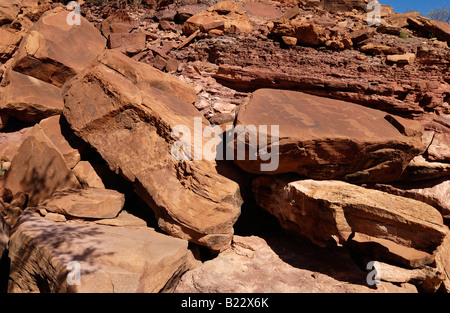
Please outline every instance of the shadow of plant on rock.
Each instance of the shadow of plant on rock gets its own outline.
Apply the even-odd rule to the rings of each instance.
[[[10,241],[9,257],[11,261],[8,287],[8,291],[31,292],[71,292],[76,291],[76,286],[67,283],[66,278],[70,271],[67,265],[71,262],[75,261],[80,263],[80,275],[85,276],[92,274],[101,267],[101,263],[106,257],[115,253],[103,248],[104,240],[101,236],[105,233],[96,225],[77,223],[57,223],[49,221],[37,216],[32,209],[27,209],[11,232]],[[30,290],[23,290],[24,286]]]

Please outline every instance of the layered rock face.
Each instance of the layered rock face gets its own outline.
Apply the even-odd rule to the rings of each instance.
[[[192,105],[184,100],[192,97],[192,93],[182,92],[190,88],[175,78],[166,77],[151,67],[131,61],[121,54],[113,52],[106,52],[99,58],[99,62],[87,69],[68,83],[64,88],[65,106],[64,115],[75,132],[98,151],[108,163],[110,168],[123,176],[134,184],[138,192],[153,209],[162,229],[175,236],[204,245],[214,250],[222,250],[229,245],[233,231],[233,225],[240,213],[241,200],[238,185],[216,172],[214,161],[201,160],[195,161],[183,160],[177,161],[170,153],[175,140],[171,135],[171,130],[177,125],[184,125],[194,133],[194,117],[199,118],[201,128],[208,124],[195,109]]]
[[[388,115],[384,112],[362,107],[351,103],[290,91],[262,89],[253,93],[249,100],[241,106],[236,121],[236,126],[242,125],[246,131],[251,124],[259,129],[261,125],[267,126],[268,132],[276,125],[279,129],[278,138],[266,147],[258,147],[258,140],[253,140],[257,134],[251,134],[250,139],[245,139],[243,134],[237,136],[236,149],[240,143],[245,141],[245,147],[250,151],[257,151],[263,148],[274,149],[275,144],[280,153],[273,158],[279,158],[279,166],[267,172],[272,174],[294,172],[311,178],[322,179],[336,178],[356,182],[381,181],[390,181],[398,179],[410,160],[423,149],[421,139],[421,125],[417,123]],[[235,160],[235,163],[248,172],[265,174],[260,165],[264,162],[259,155],[255,161],[249,157],[244,160]]]

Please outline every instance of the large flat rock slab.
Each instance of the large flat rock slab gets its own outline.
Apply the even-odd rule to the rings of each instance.
[[[97,29],[81,15],[81,25],[70,25],[67,22],[67,17],[70,12],[62,8],[56,8],[43,14],[20,44],[13,65],[14,70],[41,80],[54,85],[60,87],[69,79],[74,76],[82,70],[96,58],[106,47],[106,40]]]
[[[42,218],[36,213],[24,213],[11,236],[9,255],[11,262],[11,268],[9,279],[8,292],[16,293],[43,292],[121,293],[160,292],[170,280],[177,277],[189,268],[189,252],[187,248],[188,242],[159,233],[148,227],[119,227],[70,222],[55,222]]]
[[[328,241],[332,238],[342,244],[347,244],[354,238],[354,244],[360,243],[360,251],[381,261],[385,260],[401,264],[407,267],[422,267],[434,261],[433,255],[442,242],[448,231],[448,227],[444,225],[443,218],[437,209],[425,203],[411,199],[393,195],[376,190],[369,189],[339,181],[294,180],[284,177],[260,176],[253,181],[253,189],[257,203],[270,213],[277,217],[282,227],[293,233],[304,237],[321,246],[326,246]]]
[[[397,180],[409,161],[423,150],[421,139],[422,130],[419,123],[390,115],[380,111],[343,101],[316,96],[294,91],[266,89],[261,89],[254,92],[248,101],[241,106],[235,124],[238,135],[235,141],[236,150],[243,143],[246,149],[257,151],[258,155],[252,160],[249,156],[242,160],[236,157],[234,162],[245,171],[262,174],[272,174],[294,172],[314,179],[338,179],[356,182],[378,181],[377,182]],[[252,126],[258,131],[263,126],[267,126],[266,132],[274,138],[267,147],[273,157],[271,161],[277,165],[265,170],[262,165],[270,161],[263,161],[261,155],[266,146],[253,139],[257,135],[251,130]],[[244,140],[244,131],[251,134],[251,139]],[[273,130],[276,125],[280,131],[274,136]],[[242,131],[237,130],[238,126],[243,127]],[[272,147],[279,149],[273,152]]]
[[[170,76],[152,74],[155,70],[151,66],[131,60],[120,52],[106,51],[99,59],[98,63],[94,64],[72,80],[65,87],[65,104],[64,115],[76,134],[97,150],[112,170],[134,183],[137,192],[153,210],[161,228],[172,235],[189,240],[216,250],[225,249],[231,241],[234,225],[240,213],[241,198],[238,184],[218,173],[215,160],[205,160],[175,159],[171,151],[176,139],[170,132],[178,125],[184,125],[193,135],[195,121],[202,127],[209,126],[208,122],[191,104],[178,97],[180,90],[191,89],[185,83]]]

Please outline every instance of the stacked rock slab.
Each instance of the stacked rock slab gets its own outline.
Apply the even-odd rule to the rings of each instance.
[[[78,292],[85,293],[100,292],[111,293],[116,292],[121,293],[160,292],[172,278],[185,272],[189,267],[189,252],[186,241],[159,233],[148,227],[120,227],[88,224],[81,222],[54,222],[40,217],[38,213],[28,212],[22,215],[10,238],[9,257],[11,261],[11,268],[9,277],[8,292]]]
[[[315,96],[299,92],[283,90],[259,89],[253,93],[247,102],[242,105],[237,116],[235,126],[241,126],[241,130],[236,127],[237,137],[235,141],[236,150],[243,143],[247,151],[257,151],[258,155],[255,161],[248,157],[243,160],[236,157],[234,162],[245,171],[260,174],[274,174],[294,172],[315,179],[337,179],[355,182],[383,182],[397,180],[411,159],[423,150],[421,139],[422,130],[418,122],[388,115],[384,112],[343,101]],[[279,165],[265,172],[261,164],[269,162],[263,161],[259,152],[270,151],[273,147],[280,149],[278,154],[273,153],[273,158],[277,157]],[[257,135],[252,132],[252,125],[258,131],[263,126],[267,126],[267,132],[273,136],[273,143],[269,142],[267,146],[259,144],[259,140],[250,140]],[[270,133],[275,126],[279,129],[277,137]],[[244,140],[244,131],[248,132],[251,136]]]
[[[444,225],[442,216],[435,208],[422,202],[416,200],[405,198],[339,181],[294,180],[289,177],[280,177],[262,176],[255,179],[253,183],[253,189],[257,203],[266,210],[276,216],[282,226],[291,232],[306,237],[320,246],[325,246],[330,238],[334,238],[342,244],[348,243],[350,247],[365,255],[376,257],[381,261],[386,260],[411,268],[422,267],[434,261],[434,253],[441,244],[448,231],[448,227]]]
[[[191,104],[196,95],[194,89],[169,74],[164,74],[150,66],[132,60],[120,53],[113,51],[106,51],[97,62],[66,84],[64,88],[65,106],[64,115],[75,133],[97,150],[112,170],[134,183],[137,192],[154,211],[161,228],[172,235],[189,240],[216,250],[221,250],[229,246],[233,233],[233,225],[240,213],[241,198],[238,184],[217,173],[215,161],[201,160],[176,160],[171,153],[171,149],[176,140],[171,134],[171,130],[177,125],[185,125],[193,135],[194,120],[196,116],[202,127],[210,125]]]

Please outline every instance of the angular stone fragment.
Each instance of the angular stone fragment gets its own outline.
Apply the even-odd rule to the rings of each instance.
[[[9,71],[7,78],[7,85],[4,89],[3,95],[0,101],[0,111],[5,114],[16,117],[22,121],[32,123],[38,122],[42,119],[52,116],[61,114],[63,109],[64,103],[61,94],[61,89],[36,78],[13,71]]]
[[[338,181],[324,181],[304,180],[294,181],[288,178],[280,178],[268,176],[262,176],[255,179],[253,183],[253,189],[257,203],[266,210],[276,216],[282,226],[291,232],[308,238],[318,245],[325,246],[328,240],[334,236],[342,243],[348,242],[358,233],[361,242],[365,242],[367,248],[365,252],[374,257],[379,257],[381,261],[386,260],[400,263],[410,267],[427,265],[434,260],[433,252],[440,246],[449,228],[443,224],[443,218],[436,209],[422,202],[385,193]],[[374,241],[369,239],[375,237]]]
[[[366,282],[366,273],[359,269],[348,255],[342,251],[332,252],[301,241],[294,241],[290,238],[271,235],[269,240],[254,236],[248,237],[234,236],[231,248],[221,253],[215,258],[205,262],[197,268],[186,273],[174,291],[178,293],[357,293],[361,292],[366,293],[390,292],[394,293],[411,292],[417,292],[416,288],[409,284],[398,286],[384,281],[375,289],[371,289]]]
[[[28,206],[35,206],[52,195],[55,190],[67,187],[76,188],[80,188],[79,182],[67,166],[63,157],[56,147],[37,125],[32,131],[28,138],[24,140],[11,163],[11,167],[7,172],[3,181],[3,186],[10,189],[15,193],[22,191],[29,195],[29,199]]]
[[[73,148],[67,139],[75,136],[73,134],[67,135],[67,130],[64,126],[63,121],[61,121],[61,116],[57,115],[41,120],[39,124],[40,127],[45,134],[53,143],[58,149],[63,156],[66,162],[67,166],[71,169],[77,165],[81,158],[80,153],[77,149]],[[69,137],[66,139],[66,136]]]
[[[122,194],[114,190],[90,187],[86,189],[63,189],[55,191],[52,195],[51,198],[39,204],[48,211],[65,215],[72,217],[89,218],[100,219],[115,218],[123,208],[125,201],[125,196]]]
[[[217,173],[215,160],[209,161],[205,159],[192,161],[174,158],[172,148],[177,140],[170,132],[179,124],[194,135],[194,123],[202,129],[209,124],[191,104],[182,100],[192,96],[181,91],[193,89],[174,77],[160,72],[148,65],[133,61],[118,52],[107,51],[99,59],[100,61],[72,80],[65,87],[65,106],[64,114],[75,133],[97,150],[112,170],[134,183],[137,192],[154,211],[161,228],[172,235],[190,240],[215,250],[222,250],[229,245],[233,232],[233,225],[240,213],[241,200],[238,184]],[[201,145],[194,145],[191,151],[196,154]]]
[[[236,132],[238,136],[235,141],[236,150],[244,143],[246,151],[256,151],[257,155],[253,160],[248,156],[243,160],[235,158],[234,162],[244,170],[253,173],[284,173],[293,172],[316,179],[329,179],[334,178],[357,182],[375,181],[379,182],[397,180],[410,160],[422,150],[421,131],[418,122],[396,118],[394,124],[390,118],[386,119],[386,113],[347,102],[285,90],[260,89],[254,92],[248,101],[241,105],[236,121]],[[264,161],[260,154],[265,152],[265,145],[261,145],[257,139],[254,128],[257,133],[262,126],[267,126],[267,141],[269,142],[274,127],[278,126],[279,130],[278,136],[274,136],[274,143],[267,146],[269,151],[274,147],[280,150],[271,153],[272,160]],[[244,141],[244,135],[246,131],[252,134],[251,138]],[[262,168],[271,162],[274,165],[267,169]]]
[[[379,184],[369,185],[369,187],[393,194],[418,200],[428,204],[434,207],[442,214],[444,218],[450,219],[450,180],[445,177],[431,180],[427,180],[414,182],[399,182],[391,184]]]
[[[242,7],[234,1],[221,1],[202,12],[194,15],[187,20],[183,25],[183,34],[189,35],[198,30],[208,31],[209,29],[216,28],[218,24],[225,32],[244,34],[250,33],[253,29]]]
[[[11,262],[11,268],[9,278],[8,292],[38,292],[123,293],[160,292],[166,285],[190,268],[187,241],[167,236],[146,227],[130,228],[117,227],[79,223],[53,222],[40,217],[38,213],[29,213],[23,215],[11,237],[9,255]]]

